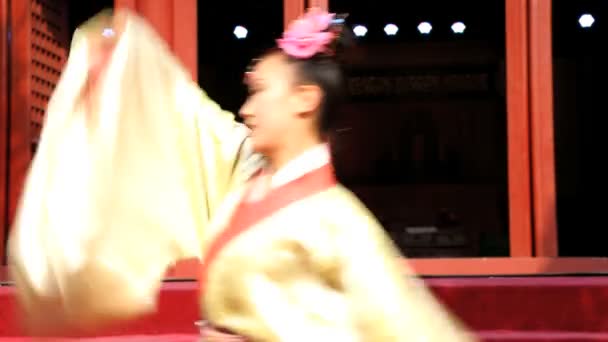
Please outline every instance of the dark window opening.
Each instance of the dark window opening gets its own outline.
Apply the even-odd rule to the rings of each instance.
[[[604,98],[607,54],[604,49],[604,43],[608,37],[606,33],[608,14],[608,2],[601,0],[584,0],[580,1],[553,1],[553,59],[554,81],[554,113],[558,230],[559,256],[608,256],[608,252],[603,241],[603,201],[598,199],[601,194],[599,185],[606,174],[606,167],[601,159],[605,152],[601,146],[599,137],[604,134],[603,116],[608,112]]]
[[[341,180],[356,193],[376,215],[405,254],[411,257],[454,257],[507,256],[509,252],[506,138],[505,61],[505,1],[482,1],[448,2],[434,0],[421,2],[332,0],[329,5],[332,12],[349,13],[347,22],[357,36],[355,47],[344,56],[350,102],[340,114],[340,123],[333,142],[337,170]]]

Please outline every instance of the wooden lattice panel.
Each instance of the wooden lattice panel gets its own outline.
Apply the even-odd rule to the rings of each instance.
[[[30,93],[31,97],[30,106],[30,123],[32,144],[35,145],[39,137],[46,108],[51,95],[57,83],[64,64],[67,58],[69,30],[66,0],[31,0],[31,71],[30,76],[31,82]]]

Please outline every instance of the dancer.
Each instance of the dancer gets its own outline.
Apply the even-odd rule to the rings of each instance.
[[[130,13],[119,14],[107,64],[90,87],[74,87],[87,71],[92,34],[101,32],[93,25],[85,29],[80,46],[77,39],[68,67],[53,99],[39,151],[29,176],[12,245],[12,258],[25,307],[35,313],[36,309],[54,310],[73,324],[92,324],[115,319],[126,319],[154,309],[154,300],[165,268],[180,258],[194,256],[201,258],[201,311],[206,322],[202,332],[208,341],[467,341],[475,340],[439,304],[410,270],[379,224],[358,199],[335,180],[326,138],[342,87],[334,47],[341,27],[335,25],[331,14],[314,9],[292,24],[278,43],[278,47],[262,56],[245,79],[251,93],[241,110],[250,138],[241,133],[245,131],[196,87],[145,22]],[[264,160],[253,177],[249,177],[258,162],[247,149],[248,143]],[[74,173],[71,162],[79,162],[80,170]],[[114,301],[107,301],[106,292],[111,291]],[[27,254],[34,245],[38,255]],[[72,182],[64,193],[61,186]]]

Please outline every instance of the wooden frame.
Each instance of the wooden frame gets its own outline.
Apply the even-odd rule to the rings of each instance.
[[[7,41],[9,25],[9,13],[8,0],[0,0],[0,266],[5,262],[5,242],[7,237],[8,231],[7,211],[8,207],[7,187],[8,157],[7,152],[9,121],[9,102],[8,98],[9,92],[9,69],[8,65],[9,61],[8,40]],[[0,280],[2,275],[0,272]]]
[[[506,2],[506,56],[507,122],[508,158],[509,229],[510,243],[510,257],[529,257],[533,256],[532,235],[531,192],[530,184],[531,180],[531,166],[529,150],[529,128],[528,61],[528,29],[527,10],[528,0],[511,0]]]
[[[329,0],[308,0],[308,3],[306,7],[310,8],[311,7],[315,7],[323,9],[327,11],[329,10]]]
[[[194,80],[198,80],[198,29],[197,0],[181,0],[173,2],[173,16],[179,20],[173,20],[173,49],[190,72]],[[194,45],[192,41],[194,39]]]
[[[404,260],[403,263],[420,275],[425,276],[490,276],[552,275],[595,274],[608,274],[608,258],[554,258],[532,257],[502,257],[500,258],[456,258],[434,259],[414,259]],[[170,270],[167,275],[167,279],[192,280],[196,279],[200,265],[196,260],[189,260]]]
[[[128,9],[133,11],[137,11],[137,0],[114,0],[114,8],[120,9],[121,8]]]
[[[306,0],[283,0],[284,19],[284,27],[286,28],[292,21],[298,17],[303,14],[306,7]]]
[[[8,226],[10,227],[15,214],[25,178],[32,157],[31,148],[32,139],[30,130],[31,118],[31,98],[30,94],[31,88],[30,66],[32,62],[31,53],[31,41],[32,37],[31,26],[32,15],[29,1],[10,1],[11,30],[10,55],[10,98],[9,121],[10,129],[9,136],[8,159],[10,164],[8,174]]]
[[[552,23],[552,1],[544,0],[529,0],[530,41],[530,89],[531,131],[533,183],[534,241],[536,255],[543,257],[558,257],[557,228],[554,141],[553,96]]]
[[[551,0],[506,0],[505,4],[506,26],[507,100],[509,206],[510,258],[417,259],[409,261],[417,272],[424,275],[466,275],[576,273],[600,273],[608,271],[608,258],[558,258],[553,120],[552,35]],[[327,0],[308,0],[311,6],[328,7]]]
[[[556,258],[534,257],[505,257],[503,258],[458,258],[436,259],[417,259],[406,261],[419,274],[425,276],[491,276],[552,275],[597,274],[604,274],[608,273],[608,258]]]
[[[608,272],[608,258],[558,258],[557,242],[556,201],[553,124],[551,0],[506,0],[505,4],[506,22],[507,103],[510,244],[510,258],[412,259],[407,261],[421,275],[498,275],[592,273]],[[15,113],[28,113],[29,104],[23,101],[28,80],[19,78],[20,63],[29,59],[29,34],[19,27],[30,27],[19,23],[15,26],[9,64],[5,33],[0,36],[0,129],[6,132],[7,124],[11,126],[10,138],[0,140],[0,176],[9,182],[0,184],[4,202],[0,218],[6,223],[14,211],[22,179],[29,161],[29,140],[28,121]],[[116,7],[127,7],[144,13],[168,40],[195,77],[197,73],[196,42],[196,0],[115,0]],[[284,19],[285,25],[304,12],[306,6],[329,7],[328,0],[284,0]],[[26,6],[15,0],[9,14],[9,0],[0,0],[0,33],[4,32],[9,17],[29,19]],[[170,272],[169,277],[195,278],[197,263],[189,262]],[[4,247],[5,229],[0,231],[0,254]],[[14,103],[8,116],[5,112],[9,102]],[[7,67],[12,69],[12,78],[7,78]],[[158,13],[155,21],[153,11],[163,13],[162,21]],[[7,93],[10,86],[11,99],[1,96]],[[167,13],[171,13],[171,20],[167,19]],[[3,155],[8,149],[9,155]]]
[[[147,1],[137,0],[137,11],[146,17],[146,18],[152,25],[160,36],[166,41],[169,46],[173,47],[173,34],[174,22],[181,22],[179,19],[174,17],[174,0],[161,0]]]
[[[414,269],[422,275],[495,275],[608,273],[608,258],[559,258],[558,253],[553,122],[552,29],[551,10],[552,0],[507,0],[506,4],[507,84],[509,181],[510,239],[510,258],[436,259],[423,259],[411,260]]]
[[[415,270],[424,275],[482,275],[561,274],[608,273],[608,258],[558,258],[554,141],[553,126],[553,79],[551,0],[546,0],[506,0],[508,122],[510,234],[511,258],[437,259],[420,259],[411,261]]]

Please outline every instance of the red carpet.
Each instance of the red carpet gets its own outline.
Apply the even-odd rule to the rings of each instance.
[[[448,278],[427,280],[435,292],[449,308],[486,341],[579,341],[608,341],[608,277],[531,277],[527,278]],[[161,294],[158,313],[135,322],[100,333],[98,336],[109,336],[102,339],[90,339],[90,341],[143,341],[193,341],[196,337],[194,322],[198,319],[197,286],[192,282],[166,283]],[[2,342],[27,341],[19,338],[21,333],[15,314],[15,301],[13,287],[0,287],[0,334]]]
[[[193,323],[198,319],[199,312],[196,283],[191,282],[165,284],[161,293],[159,303],[159,309],[157,313],[131,323],[109,329],[99,334],[105,336],[138,335],[196,334],[197,330]],[[13,287],[0,287],[0,337],[20,337],[22,333],[16,311],[17,305]]]
[[[51,341],[55,342],[66,341],[64,342],[73,341],[98,342],[198,342],[199,335],[186,335],[171,334],[167,335],[143,335],[125,336],[103,337],[92,338],[70,339],[54,339]],[[32,342],[41,341],[40,339],[13,337],[0,337],[0,342]]]

